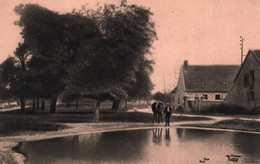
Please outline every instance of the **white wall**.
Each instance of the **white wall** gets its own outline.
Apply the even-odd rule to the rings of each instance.
[[[228,93],[214,92],[188,92],[185,94],[189,96],[188,99],[189,100],[195,100],[195,98],[194,98],[196,95],[196,93],[199,98],[203,96],[204,94],[208,96],[208,99],[207,100],[205,99],[202,100],[205,101],[223,101],[227,94]],[[220,100],[216,100],[215,97],[216,95],[220,95],[221,100],[220,98]]]

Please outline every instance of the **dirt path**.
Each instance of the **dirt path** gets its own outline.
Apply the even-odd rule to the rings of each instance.
[[[260,123],[260,116],[258,115],[252,116],[254,115],[249,116],[245,115],[234,115],[220,116],[204,115],[188,114],[176,114],[174,113],[171,115],[175,116],[179,116],[196,117],[207,117],[218,121],[232,119],[250,120],[259,121]],[[153,113],[150,107],[146,107],[148,108],[138,109],[132,109],[127,112],[135,112],[150,113],[152,114]]]
[[[7,108],[3,109],[0,109],[0,112],[5,112],[9,111],[18,110],[20,109],[20,106],[16,106],[16,107]]]

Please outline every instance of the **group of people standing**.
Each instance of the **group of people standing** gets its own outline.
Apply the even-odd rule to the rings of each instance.
[[[152,120],[153,124],[155,121],[159,123],[158,124],[161,122],[163,122],[163,114],[165,114],[165,121],[166,125],[164,126],[170,126],[170,118],[172,113],[172,109],[169,105],[169,103],[166,103],[165,108],[163,102],[157,101],[159,102],[155,101],[151,106],[153,113],[153,122]]]

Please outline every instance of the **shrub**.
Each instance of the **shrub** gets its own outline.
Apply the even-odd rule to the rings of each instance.
[[[176,110],[177,113],[184,113],[184,111],[183,107],[179,105]]]
[[[252,114],[260,114],[260,106],[258,106],[254,108],[249,112]]]
[[[250,112],[248,110],[241,106],[233,104],[229,104],[221,103],[223,104],[213,105],[212,105],[208,107],[201,111],[199,112],[202,114],[210,114],[214,113],[227,114],[233,115],[238,114],[250,114]]]

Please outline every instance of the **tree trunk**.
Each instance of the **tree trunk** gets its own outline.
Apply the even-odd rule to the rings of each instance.
[[[115,99],[117,100],[113,100],[112,110],[113,110],[118,112],[119,110],[120,103],[120,99]]]
[[[40,109],[39,98],[40,97],[37,97],[36,102],[36,107],[38,111]]]
[[[33,98],[33,103],[32,110],[34,113],[35,109],[35,98]]]
[[[125,103],[125,108],[129,107],[128,106],[128,100],[126,98]]]
[[[41,106],[41,110],[45,110],[45,100],[43,100]]]
[[[99,121],[99,117],[100,105],[100,101],[97,101],[95,112],[94,121],[97,122]]]
[[[24,96],[20,96],[20,102],[21,108],[21,112],[25,112],[25,100]]]
[[[56,112],[56,106],[57,100],[57,96],[52,96],[51,100],[50,109],[50,113],[52,113],[52,114]]]
[[[76,110],[78,110],[78,98],[76,98]]]

